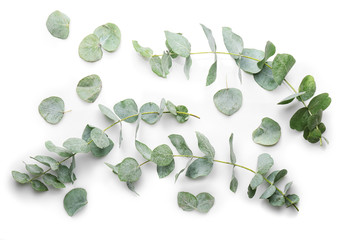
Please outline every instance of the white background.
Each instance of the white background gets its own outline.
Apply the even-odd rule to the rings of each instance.
[[[1,106],[0,215],[0,239],[108,239],[112,238],[139,239],[197,239],[263,238],[268,239],[289,238],[354,239],[358,237],[359,194],[358,123],[358,99],[359,80],[358,72],[360,56],[358,26],[360,18],[356,1],[186,1],[24,1],[0,1],[1,45],[0,57],[1,85],[0,102]],[[248,199],[246,191],[253,174],[236,168],[239,181],[238,193],[234,194],[228,189],[231,173],[231,166],[215,164],[213,171],[207,178],[194,181],[183,176],[174,184],[175,172],[165,179],[158,179],[155,164],[145,164],[141,180],[136,184],[139,197],[128,190],[106,166],[104,162],[115,164],[130,155],[140,162],[144,161],[134,148],[134,124],[124,124],[124,141],[121,149],[115,148],[105,159],[95,159],[88,154],[78,155],[76,173],[78,180],[65,189],[39,193],[34,192],[30,186],[21,186],[13,181],[10,170],[24,170],[23,162],[32,163],[30,156],[47,153],[43,144],[48,139],[59,145],[69,137],[80,137],[83,129],[87,123],[103,128],[111,124],[98,110],[97,104],[101,103],[111,107],[120,100],[133,97],[140,106],[148,100],[159,103],[162,97],[187,106],[190,112],[201,116],[200,120],[192,118],[184,124],[179,124],[168,115],[154,126],[141,124],[138,138],[153,148],[162,143],[170,144],[167,135],[174,133],[182,134],[195,154],[200,154],[196,144],[195,130],[204,133],[216,149],[216,159],[229,161],[228,137],[232,131],[238,162],[255,169],[257,156],[264,152],[270,153],[275,160],[274,169],[286,168],[289,172],[281,186],[288,181],[294,182],[291,192],[300,195],[299,214],[292,208],[273,208],[266,201],[258,199],[259,193],[252,199]],[[251,76],[244,74],[243,84],[238,83],[236,65],[229,56],[219,56],[217,81],[209,87],[205,87],[205,78],[213,59],[212,55],[194,55],[190,81],[186,80],[183,71],[183,59],[175,61],[167,80],[153,74],[148,64],[132,48],[131,40],[138,40],[142,45],[151,47],[159,55],[164,49],[164,30],[183,33],[191,43],[193,52],[209,50],[208,42],[201,28],[200,22],[212,29],[219,51],[225,50],[222,40],[221,26],[229,26],[244,39],[245,47],[263,49],[267,40],[271,40],[277,47],[277,53],[291,53],[298,61],[287,78],[296,88],[306,74],[314,75],[317,85],[317,93],[328,92],[333,101],[322,117],[327,127],[326,135],[331,144],[324,147],[306,142],[300,133],[290,129],[288,123],[291,116],[302,105],[297,102],[287,106],[279,106],[275,104],[292,92],[285,85],[272,92],[267,92],[257,85]],[[121,47],[114,53],[105,52],[102,60],[95,63],[88,63],[79,58],[77,51],[80,41],[97,27],[110,21],[118,25],[122,33]],[[244,99],[242,109],[231,117],[227,117],[218,112],[211,101],[215,92],[226,86],[226,78],[229,86],[242,89]],[[177,205],[176,196],[179,191],[188,191],[196,194],[203,191],[209,192],[217,199],[209,214],[182,211]],[[267,148],[254,144],[250,135],[264,117],[270,117],[278,121],[282,128],[281,140],[276,146]],[[54,95],[63,98],[67,110],[71,110],[57,126],[48,125],[39,115],[37,109],[42,99]],[[89,104],[79,99],[75,91],[78,81],[89,74],[98,74],[103,82],[103,90],[95,103]],[[49,34],[45,25],[48,14],[57,9],[71,17],[70,34],[67,40],[56,39]],[[75,187],[87,188],[89,204],[71,219],[64,210],[62,203],[65,193]],[[118,130],[117,125],[107,133],[117,144]],[[176,172],[185,165],[186,159],[176,159]]]

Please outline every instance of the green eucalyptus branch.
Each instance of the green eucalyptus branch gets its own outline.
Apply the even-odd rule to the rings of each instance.
[[[321,122],[322,118],[322,112],[331,104],[331,98],[325,93],[313,97],[316,90],[315,82],[313,76],[307,75],[302,81],[297,91],[285,78],[296,62],[293,56],[289,54],[277,54],[271,62],[270,58],[275,55],[276,49],[275,45],[269,41],[266,44],[264,51],[255,49],[245,48],[242,38],[233,32],[231,28],[223,27],[222,32],[224,44],[228,51],[217,51],[217,46],[211,30],[205,26],[200,24],[207,38],[211,51],[191,52],[191,44],[182,34],[165,31],[166,40],[165,44],[167,49],[161,54],[153,54],[153,49],[146,47],[142,47],[137,41],[133,41],[133,45],[136,51],[149,61],[152,71],[157,75],[165,79],[170,72],[173,58],[181,57],[185,58],[184,72],[187,78],[189,79],[192,62],[191,56],[201,54],[214,54],[215,58],[213,63],[210,68],[206,80],[206,86],[210,85],[216,80],[217,70],[217,54],[223,54],[231,56],[234,60],[237,66],[239,79],[242,80],[242,71],[249,74],[253,75],[254,79],[260,86],[266,90],[271,91],[284,83],[291,89],[294,93],[278,103],[282,105],[291,103],[295,98],[305,106],[298,110],[292,117],[290,121],[290,128],[303,132],[303,137],[308,141],[312,143],[320,142],[323,146],[323,139],[327,142],[326,138],[322,136],[326,129],[325,125]],[[242,97],[240,90],[232,88],[219,90],[214,97],[214,102],[218,110],[224,114],[229,116],[235,113],[241,107]],[[311,99],[310,104],[305,104],[308,99]]]

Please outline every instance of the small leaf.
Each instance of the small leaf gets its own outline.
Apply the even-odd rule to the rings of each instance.
[[[136,52],[140,53],[143,57],[147,59],[151,58],[153,54],[153,50],[149,48],[140,46],[140,45],[137,41],[133,40],[133,42],[132,40],[133,46],[136,51]]]
[[[99,76],[95,74],[82,78],[79,82],[77,86],[76,91],[80,99],[81,99],[87,102],[91,103],[95,102],[101,91],[102,87],[102,82]]]
[[[31,174],[35,176],[38,176],[42,174],[43,173],[43,169],[37,165],[35,164],[24,164],[27,166],[25,166],[27,171]]]
[[[308,108],[305,107],[300,109],[296,112],[295,113],[290,120],[290,128],[299,131],[303,131],[307,125],[308,119],[310,116],[310,114]]]
[[[60,122],[63,117],[64,113],[64,102],[61,98],[53,96],[43,100],[40,104],[38,108],[39,114],[43,117],[45,121],[51,124],[56,124]]]
[[[106,134],[100,129],[99,128],[95,128],[91,131],[90,135],[91,139],[92,139],[96,146],[102,149],[103,149],[109,146],[110,145],[110,141]]]
[[[105,106],[101,104],[98,105],[98,106],[100,110],[106,117],[115,122],[119,121],[119,119],[115,113],[113,113],[113,111]]]
[[[169,165],[165,166],[157,166],[157,171],[159,178],[163,178],[169,175],[175,168],[175,161],[173,160]]]
[[[276,191],[276,187],[274,185],[270,185],[260,197],[260,199],[267,199],[271,197],[275,192]]]
[[[322,118],[322,110],[319,110],[317,113],[310,116],[309,117],[307,123],[307,128],[311,131],[317,127],[321,122]]]
[[[162,57],[161,60],[161,64],[163,72],[163,73],[165,76],[166,77],[169,73],[169,69],[171,68],[172,64],[172,59],[169,54],[170,53],[164,52]]]
[[[198,194],[196,197],[198,203],[196,208],[199,212],[206,213],[213,207],[215,200],[215,199],[211,194],[205,192]]]
[[[176,105],[176,109],[177,113],[176,118],[177,122],[182,123],[186,122],[189,118],[189,115],[187,114],[182,114],[184,113],[188,113],[188,110],[186,106],[182,105],[178,105],[177,107]],[[181,112],[183,113],[180,113]]]
[[[189,166],[193,161],[193,158],[191,158],[187,163],[185,167],[178,172],[175,176],[175,183],[177,181],[179,177]]]
[[[206,36],[209,43],[209,44],[211,51],[216,52],[216,45],[215,40],[212,34],[212,31],[208,28],[202,24],[200,24]]]
[[[220,90],[214,95],[213,100],[215,105],[218,110],[222,113],[228,116],[230,116],[237,112],[240,108],[242,104],[242,94],[240,90],[235,88],[227,88],[225,89]]]
[[[90,151],[90,148],[88,143],[82,139],[78,138],[68,138],[63,144],[64,147],[73,153],[86,153]]]
[[[158,165],[159,166],[167,166],[174,160],[173,155],[173,153],[169,146],[165,144],[161,144],[163,145],[160,145],[153,150],[151,156],[151,161]]]
[[[51,141],[46,141],[45,143],[45,147],[46,147],[48,151],[53,152],[57,154],[62,157],[69,157],[73,155],[72,153],[65,149],[64,148],[55,146]]]
[[[48,30],[51,34],[53,36],[60,39],[67,39],[67,38],[69,34],[69,29],[70,19],[67,15],[57,10],[50,14],[47,20],[46,25]]]
[[[232,133],[229,139],[230,151],[230,157],[231,163],[235,164],[236,162],[236,158],[233,148],[233,133]]]
[[[286,184],[284,190],[284,194],[286,194],[291,187],[292,186],[292,182],[290,182]]]
[[[256,192],[256,188],[254,189],[253,190],[250,184],[248,187],[248,192],[247,193],[249,198],[253,198]]]
[[[249,188],[250,186],[252,190],[256,190],[256,189],[264,180],[263,176],[261,174],[257,173],[252,179],[250,183]]]
[[[323,93],[314,97],[310,102],[308,106],[309,111],[313,114],[315,114],[319,111],[321,110],[323,111],[329,106],[331,102],[331,98],[330,98],[328,93]]]
[[[261,124],[257,129],[253,131],[252,136],[254,142],[258,144],[266,146],[270,146],[274,145],[279,141],[281,134],[281,129],[279,124],[275,121],[270,118],[265,117],[267,118],[263,118]]]
[[[113,148],[114,144],[112,140],[109,137],[109,145],[106,147],[102,149],[97,146],[96,145],[92,140],[91,137],[91,133],[92,131],[95,127],[88,125],[87,125],[84,130],[82,137],[82,139],[88,142],[90,142],[89,145],[90,150],[93,155],[98,158],[103,157],[110,153]]]
[[[141,142],[137,140],[135,140],[135,145],[138,152],[147,160],[151,160],[151,157],[152,151],[148,146]]]
[[[233,33],[231,28],[227,27],[223,27],[222,30],[223,40],[227,50],[229,51],[227,52],[234,54],[239,54],[237,55],[232,55],[230,56],[234,59],[236,59],[240,58],[240,55],[243,51],[243,41],[241,37],[234,33]]]
[[[277,191],[269,198],[269,203],[273,206],[278,207],[283,206],[285,203],[285,199],[283,195]]]
[[[273,184],[275,184],[277,182],[287,174],[287,170],[285,169],[281,169],[283,170],[278,170],[273,172],[267,177],[268,181],[269,181]]]
[[[48,189],[41,181],[37,180],[32,180],[31,183],[32,188],[37,191],[42,192],[48,191]]]
[[[291,69],[295,63],[296,61],[293,56],[292,56],[288,54],[277,54],[275,58],[274,59],[272,66],[272,70],[275,82],[279,85],[281,85],[286,76]]]
[[[103,54],[102,50],[101,49],[100,39],[94,34],[90,34],[83,39],[79,46],[78,52],[80,57],[84,60],[88,62],[95,62],[101,59]]]
[[[160,58],[161,57],[156,56],[152,56],[154,57],[151,57],[149,62],[151,67],[152,71],[159,76],[165,78],[166,76],[165,72],[164,71],[162,66],[162,62]]]
[[[158,119],[160,119],[162,116],[164,112],[166,105],[166,101],[163,97],[160,103],[160,106],[158,115]]]
[[[305,101],[311,98],[314,94],[316,90],[316,86],[314,78],[310,75],[306,75],[308,76],[305,76],[301,83],[299,87],[299,92],[305,92],[305,94],[301,96],[301,98],[298,97],[297,99],[301,101],[301,100]]]
[[[190,55],[191,47],[191,46],[188,40],[183,36],[179,34],[170,32],[169,31],[165,31],[166,40],[172,51],[181,56],[186,58]]]
[[[266,64],[260,72],[253,75],[255,80],[259,86],[268,91],[271,91],[275,89],[279,86],[275,80],[274,81],[272,70],[269,66],[271,66],[272,66],[272,62],[267,62],[268,66]]]
[[[295,194],[290,194],[292,195],[287,195],[285,201],[287,207],[289,207],[293,205],[298,203],[300,200],[300,198]]]
[[[18,183],[24,184],[28,182],[29,182],[30,178],[29,175],[25,174],[26,173],[21,173],[17,171],[12,171],[12,175],[15,181],[19,182]]]
[[[267,173],[270,169],[273,166],[274,162],[270,155],[266,153],[265,153],[258,156],[257,169],[257,173],[263,175]]]
[[[240,66],[242,70],[248,73],[253,74],[259,73],[261,70],[262,69],[258,67],[258,62],[265,57],[264,52],[260,50],[254,49],[249,49],[245,48],[242,53],[243,56],[241,57],[240,62]]]
[[[198,146],[201,151],[208,157],[211,157],[213,159],[215,156],[215,150],[207,138],[206,136],[199,132],[196,132],[196,136],[198,141]]]
[[[238,181],[236,177],[234,176],[233,175],[230,183],[230,190],[234,193],[236,193],[238,186]]]
[[[302,96],[306,93],[304,92],[300,92],[293,94],[285,98],[281,101],[276,104],[283,105],[284,105],[292,102],[294,99],[300,97],[298,96]]]
[[[311,143],[317,143],[320,139],[322,135],[321,136],[321,132],[320,130],[316,128],[311,131],[310,132],[308,128],[305,128],[304,133],[304,138],[310,142]]]
[[[184,138],[180,135],[176,134],[173,134],[168,136],[171,142],[176,149],[181,155],[185,155],[192,156],[193,154],[191,150],[189,148]]]
[[[216,79],[217,71],[217,61],[215,61],[211,66],[208,73],[207,77],[206,86],[208,86],[212,84]]]
[[[136,102],[132,99],[126,99],[114,105],[114,112],[122,119],[126,119],[123,121],[130,123],[132,123],[136,121],[138,117],[137,114],[138,114],[138,108]],[[133,116],[134,117],[128,118],[126,117],[132,116]],[[136,115],[137,116],[134,116],[132,115]]]
[[[198,204],[198,200],[197,199],[193,194],[186,192],[179,192],[177,196],[177,198],[178,206],[184,210],[185,211],[192,211],[196,208]]]
[[[45,165],[50,167],[52,169],[50,170],[56,171],[58,168],[59,167],[59,163],[54,159],[48,156],[44,156],[38,155],[37,157],[36,155],[33,159]]]
[[[90,137],[91,131],[96,127],[94,127],[90,125],[88,123],[83,131],[82,135],[82,139],[87,142],[91,141],[91,135]]]
[[[159,119],[159,114],[158,114],[160,109],[158,105],[152,102],[147,102],[149,103],[145,103],[140,109],[140,113],[142,113],[141,118],[144,121],[149,124],[155,124]],[[149,112],[153,112],[155,113],[147,114],[142,114],[146,112],[149,113]]]
[[[264,69],[263,68],[266,62],[270,57],[274,55],[276,51],[276,47],[275,46],[272,42],[268,41],[267,42],[265,48],[265,54],[263,59],[259,62],[257,64],[260,69]]]
[[[190,77],[190,69],[192,65],[192,60],[190,54],[186,59],[184,67],[184,72],[187,79],[191,78]]]
[[[63,202],[65,210],[69,216],[73,216],[75,214],[88,203],[87,198],[87,193],[85,189],[81,188],[75,188],[68,192],[65,197]]]
[[[57,171],[56,170],[57,176],[57,180],[62,183],[68,183],[73,182],[72,174],[73,174],[67,166],[63,165],[59,165],[59,167]]]
[[[74,155],[72,158],[72,161],[69,168],[70,173],[69,173],[71,177],[71,182],[73,183],[76,179],[76,177],[74,173],[73,173],[76,166],[76,163]]]
[[[129,190],[133,192],[137,195],[140,195],[136,192],[135,187],[135,183],[133,182],[127,182],[126,184]]]
[[[95,29],[94,34],[99,38],[100,42],[101,45],[103,49],[109,52],[111,52],[115,51],[119,47],[121,38],[121,33],[119,29],[116,24],[110,23],[106,23],[105,25],[99,26],[99,27]]]
[[[172,102],[168,100],[166,103],[166,107],[170,112],[172,115],[176,116],[177,114],[176,107]]]
[[[117,169],[118,169],[118,176],[120,180],[120,181],[129,182],[136,182],[141,176],[141,169],[139,166],[138,162],[133,158],[125,158],[119,165]]]
[[[191,178],[194,179],[201,177],[203,177],[209,175],[212,170],[213,166],[213,164],[212,159],[203,158],[199,158],[192,162],[188,167],[186,172],[186,176]]]
[[[45,184],[53,186],[55,188],[65,188],[65,185],[58,180],[56,176],[46,173],[48,174],[43,175],[43,179],[45,183]]]

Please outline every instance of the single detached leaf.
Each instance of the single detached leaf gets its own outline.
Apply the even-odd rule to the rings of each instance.
[[[296,112],[295,113],[290,120],[290,128],[299,131],[303,131],[307,125],[308,119],[310,116],[310,114],[308,108],[305,107],[300,109]]]
[[[167,42],[173,52],[174,52],[180,56],[187,58],[190,54],[191,49],[191,45],[187,39],[183,36],[179,34],[170,32],[169,31],[165,31],[165,34]]]
[[[243,51],[243,41],[241,37],[234,33],[233,33],[231,28],[227,27],[223,27],[222,30],[223,40],[227,50],[228,50],[229,53],[235,54],[237,55],[232,55],[230,56],[234,59],[239,59]]]
[[[127,119],[124,120],[125,122],[132,123],[136,121],[138,117],[137,114],[138,114],[138,108],[136,102],[132,99],[126,99],[114,105],[114,112],[122,119],[127,118]],[[126,117],[132,116],[134,116],[133,117],[128,118]],[[135,116],[132,115],[136,115],[137,116]]]
[[[279,85],[281,85],[286,76],[291,69],[295,63],[296,61],[293,56],[292,56],[288,54],[277,54],[273,61],[272,68],[273,75],[275,82]]]
[[[189,119],[189,115],[188,114],[184,114],[184,113],[188,113],[188,110],[186,106],[182,105],[178,105],[177,107],[176,105],[177,116],[176,114],[176,119],[179,123],[183,123],[185,122]]]
[[[17,181],[19,183],[24,184],[28,182],[29,182],[30,178],[29,175],[25,174],[26,173],[21,173],[17,171],[12,171],[12,176],[16,182]]]
[[[166,76],[166,75],[162,66],[162,62],[160,58],[161,57],[156,56],[152,56],[154,57],[151,57],[149,62],[151,67],[152,71],[159,76],[165,78]]]
[[[257,173],[252,179],[250,183],[249,188],[250,186],[252,190],[256,190],[256,189],[264,180],[263,176],[261,174]]]
[[[64,147],[73,153],[86,153],[90,151],[90,148],[87,142],[82,139],[78,138],[68,138],[63,144]]]
[[[102,88],[102,82],[99,76],[95,74],[82,78],[79,82],[76,89],[77,95],[78,93],[79,98],[87,102],[92,103],[96,100],[100,93]]]
[[[206,86],[208,86],[212,84],[216,79],[217,71],[217,62],[215,59],[215,61],[211,66],[208,73],[207,77]]]
[[[136,51],[136,52],[140,53],[143,57],[147,59],[151,58],[153,54],[153,50],[149,48],[145,47],[142,47],[137,41],[133,40],[133,42],[132,40],[133,46]]]
[[[160,109],[158,105],[152,102],[147,102],[149,103],[145,103],[140,109],[140,113],[142,113],[141,118],[144,121],[149,124],[155,124],[159,119],[159,114],[158,114]],[[143,114],[145,113],[152,113],[150,114]]]
[[[266,62],[270,57],[274,55],[276,51],[276,47],[275,46],[272,42],[268,41],[267,42],[265,48],[265,53],[264,57],[261,61],[257,63],[258,67],[261,69],[263,68]]]
[[[100,110],[106,117],[115,122],[119,121],[119,119],[115,113],[113,113],[113,111],[105,106],[101,104],[98,105],[98,106]]]
[[[88,62],[95,62],[101,59],[103,54],[101,47],[100,40],[95,34],[90,34],[83,39],[80,44],[79,47],[78,51],[80,58]]]
[[[202,24],[200,24],[208,40],[211,51],[216,52],[216,45],[215,40],[212,34],[212,31],[208,28]]]
[[[245,48],[242,53],[242,56],[240,60],[240,68],[244,71],[251,74],[255,74],[260,72],[261,70],[262,69],[258,67],[258,62],[265,57],[265,53],[263,51],[255,49],[249,49]]]
[[[136,182],[141,176],[141,169],[139,166],[138,162],[133,158],[126,158],[119,164],[118,169],[118,176],[120,180],[120,181],[129,182]]]
[[[179,192],[177,196],[177,198],[178,206],[185,211],[192,211],[197,208],[198,202],[197,198],[192,194],[187,192]]]
[[[175,168],[175,161],[173,160],[169,165],[165,166],[157,166],[157,171],[159,178],[163,178],[169,175]]]
[[[198,141],[198,146],[201,151],[208,157],[211,157],[213,159],[215,156],[215,149],[213,147],[210,143],[207,137],[201,133],[200,132],[196,132],[196,136]]]
[[[203,177],[209,175],[212,170],[213,166],[213,164],[212,159],[203,158],[199,158],[192,162],[188,167],[186,172],[186,176],[191,178],[194,179],[201,177]]]
[[[32,180],[31,183],[32,188],[36,191],[43,192],[48,191],[48,189],[45,184],[44,185],[41,181],[37,180]]]
[[[189,148],[185,140],[181,135],[176,134],[172,134],[168,136],[171,142],[178,152],[182,155],[192,156],[193,154],[191,150]]]
[[[229,187],[232,192],[235,193],[236,193],[238,186],[238,181],[236,177],[234,176],[233,175],[230,183],[230,187]]]
[[[298,203],[300,200],[300,198],[295,194],[289,194],[291,195],[287,195],[285,201],[287,207],[289,207],[293,205]]]
[[[184,67],[184,72],[187,79],[191,78],[190,77],[190,69],[192,65],[192,60],[190,54],[186,59]]]
[[[66,211],[69,216],[73,216],[75,214],[88,203],[87,198],[87,193],[85,189],[81,188],[75,188],[68,192],[64,198],[63,204]]]
[[[40,175],[44,172],[42,168],[35,164],[25,164],[26,170],[31,174],[35,176],[39,176]]]
[[[281,129],[279,124],[275,121],[270,118],[265,117],[267,118],[263,118],[261,124],[258,128],[253,131],[252,136],[254,142],[258,144],[266,146],[270,146],[274,145],[279,141],[281,134]]]
[[[46,173],[43,177],[43,181],[44,179],[45,184],[53,186],[55,188],[65,188],[65,185],[58,180],[56,176]]]
[[[173,155],[173,153],[169,146],[165,144],[161,144],[163,145],[160,145],[153,150],[151,156],[151,161],[158,165],[159,166],[167,166],[174,160]]]
[[[300,96],[302,96],[307,92],[300,92],[293,94],[283,99],[283,100],[277,103],[280,105],[284,105],[290,103],[296,98]]]
[[[138,152],[147,160],[151,160],[151,157],[152,151],[148,146],[141,142],[137,140],[135,140],[135,145]]]
[[[324,93],[320,94],[311,99],[311,100],[308,106],[309,111],[313,114],[315,114],[319,111],[321,110],[323,111],[329,106],[331,102],[331,98],[330,98],[328,93]]]
[[[91,131],[90,135],[91,139],[92,139],[96,146],[102,149],[103,149],[109,146],[110,145],[110,141],[106,134],[100,129],[99,128],[95,128]]]
[[[271,197],[276,191],[276,187],[274,185],[270,185],[260,197],[260,199],[267,199]]]
[[[61,147],[58,147],[55,145],[50,141],[46,141],[45,143],[45,147],[46,147],[48,151],[55,153],[60,156],[63,157],[69,157],[73,155],[72,153],[65,149]]]
[[[240,90],[235,88],[227,88],[225,89],[220,90],[214,95],[213,100],[215,105],[218,110],[222,113],[228,116],[230,116],[237,112],[240,108],[242,104],[242,94]]]
[[[298,100],[302,100],[305,101],[311,98],[314,94],[316,90],[316,84],[314,79],[313,76],[309,75],[305,76],[301,83],[299,87],[299,92],[304,92],[306,93],[302,95],[300,99],[298,96]]]
[[[60,122],[63,117],[64,113],[64,102],[61,98],[54,96],[53,96],[43,100],[40,104],[38,108],[39,114],[43,117],[45,121],[51,124],[56,124]]]
[[[57,10],[53,12],[49,15],[49,16],[46,23],[46,26],[49,32],[55,37],[61,39],[67,39],[67,38],[69,34],[69,29],[70,19],[67,15]]]
[[[196,208],[199,212],[206,213],[213,207],[215,200],[215,199],[211,194],[205,192],[198,194],[196,197],[198,203]]]
[[[176,116],[177,114],[176,106],[170,101],[169,100],[165,102],[167,103],[165,104],[167,109],[169,110],[172,115]]]
[[[269,198],[269,202],[272,206],[279,207],[283,206],[285,203],[285,199],[283,195],[277,191]]]
[[[35,156],[33,159],[45,165],[50,167],[52,169],[50,170],[56,171],[58,169],[59,165],[59,163],[54,159],[48,156],[47,156],[37,155],[39,156]]]
[[[273,166],[274,162],[272,158],[269,154],[265,153],[258,156],[257,169],[257,173],[263,175],[267,173],[270,169]]]
[[[107,24],[100,26],[99,27],[95,29],[94,34],[99,38],[100,42],[101,45],[103,49],[109,52],[113,52],[114,51],[119,47],[121,38],[121,33],[119,29],[116,24],[111,23],[107,23]]]
[[[254,77],[254,79],[258,84],[260,86],[264,89],[268,91],[271,91],[275,89],[279,86],[275,81],[273,77],[272,69],[270,67],[272,66],[272,62],[268,62],[266,63],[270,66],[265,65],[260,72],[253,75]]]

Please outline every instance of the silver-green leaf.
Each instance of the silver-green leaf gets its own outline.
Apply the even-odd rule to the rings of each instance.
[[[215,199],[211,194],[204,192],[201,193],[196,196],[196,198],[198,203],[196,209],[198,211],[203,213],[207,213],[213,206],[215,201]]]
[[[115,51],[119,47],[121,38],[121,33],[119,28],[115,24],[111,23],[107,23],[103,25],[102,25],[95,29],[94,33],[99,39],[101,45],[103,49],[109,52],[111,52]]]
[[[213,100],[215,105],[218,110],[222,113],[228,116],[230,116],[237,112],[240,108],[242,104],[242,94],[240,90],[236,88],[227,88],[225,89],[220,90],[214,95]]]
[[[141,142],[137,140],[135,140],[135,145],[138,152],[147,160],[151,160],[151,157],[152,151],[148,146]]]
[[[132,123],[136,121],[138,117],[137,114],[138,114],[138,108],[136,102],[132,99],[126,99],[114,105],[114,111],[118,117],[119,116],[121,119],[127,118],[123,121],[130,123]],[[132,115],[136,115],[137,116],[135,116]],[[129,118],[126,117],[130,117],[131,118]],[[133,117],[132,117],[129,116],[133,116]]]
[[[213,166],[213,159],[203,158],[199,158],[192,162],[188,167],[186,172],[186,176],[193,179],[206,176],[210,174],[212,170]]]
[[[223,40],[227,50],[228,50],[229,53],[236,54],[230,56],[235,59],[239,59],[243,51],[243,41],[241,37],[234,33],[233,33],[231,28],[227,27],[223,27],[222,30]]]
[[[73,155],[70,151],[66,150],[65,148],[59,147],[55,145],[50,141],[46,141],[45,143],[45,147],[46,147],[48,151],[55,153],[60,156],[63,157],[69,157]]]
[[[65,14],[57,10],[56,10],[49,15],[47,20],[46,22],[46,26],[48,30],[51,34],[53,36],[60,39],[67,39],[69,34],[69,30],[70,18]]]
[[[117,173],[120,180],[120,181],[129,182],[136,182],[141,176],[141,169],[139,166],[138,162],[133,158],[126,158],[118,165],[117,169],[118,173]]]
[[[252,136],[254,142],[258,144],[266,146],[270,146],[274,145],[279,141],[281,134],[281,130],[280,126],[277,122],[270,118],[265,117],[267,118],[263,118],[261,124],[258,128],[253,131]]]
[[[50,167],[51,169],[51,170],[55,171],[57,170],[59,166],[59,162],[58,162],[54,159],[48,156],[37,155],[39,156],[35,156],[33,159],[45,165]]]
[[[17,181],[19,183],[24,184],[28,182],[29,182],[30,178],[29,175],[25,174],[26,173],[21,173],[17,171],[12,171],[12,176],[16,182]]]
[[[169,146],[165,144],[161,144],[163,145],[160,145],[153,150],[151,154],[151,161],[158,165],[159,166],[167,166],[174,160],[173,155],[173,153]]]
[[[63,144],[63,146],[71,152],[74,153],[86,153],[90,151],[90,148],[88,143],[82,139],[78,138],[68,138]]]
[[[90,135],[91,139],[92,139],[96,146],[102,149],[103,149],[109,146],[110,144],[109,138],[107,136],[102,130],[98,128],[94,128],[91,132]]]
[[[193,153],[192,152],[189,148],[185,140],[181,135],[176,134],[172,134],[168,136],[171,142],[178,152],[182,155],[192,156]]]
[[[100,110],[106,117],[115,122],[119,121],[119,118],[117,116],[112,110],[101,104],[98,105],[98,106]]]
[[[87,102],[92,103],[97,99],[102,89],[102,82],[99,76],[95,74],[82,78],[79,82],[77,86],[76,91],[80,99],[81,99]]]
[[[61,98],[54,96],[53,96],[43,100],[40,104],[38,108],[39,114],[43,117],[45,121],[51,124],[56,124],[60,122],[63,117],[64,113],[64,102]]]
[[[147,47],[142,47],[138,42],[138,41],[133,40],[133,42],[132,40],[133,46],[136,51],[137,52],[141,54],[144,58],[149,59],[151,58],[153,54],[153,50]]]
[[[83,39],[80,44],[79,47],[78,51],[80,58],[88,62],[95,62],[101,59],[103,54],[101,47],[100,40],[95,34],[90,34]]]
[[[66,211],[69,216],[73,216],[75,214],[88,203],[87,198],[87,193],[85,189],[81,188],[76,188],[67,193],[64,199],[63,204]]]
[[[43,179],[45,183],[45,184],[53,186],[55,188],[65,188],[65,185],[57,179],[57,177],[51,174],[47,174],[49,173],[43,175]]]
[[[183,36],[179,34],[170,32],[169,31],[165,31],[165,34],[167,42],[173,52],[174,52],[180,56],[187,58],[190,54],[191,49],[191,45],[187,39]]]
[[[192,194],[187,192],[179,192],[177,196],[177,198],[178,206],[185,211],[192,211],[197,208],[198,202],[197,198]]]
[[[263,175],[267,173],[270,169],[273,166],[274,162],[272,158],[269,154],[265,153],[258,156],[257,169],[257,173]]]

